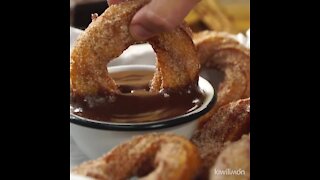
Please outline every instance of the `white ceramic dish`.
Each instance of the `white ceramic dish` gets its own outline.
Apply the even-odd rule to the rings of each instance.
[[[134,136],[152,132],[170,132],[189,138],[197,125],[196,119],[208,111],[215,101],[215,94],[212,85],[206,80],[200,77],[199,82],[199,87],[203,90],[205,97],[203,104],[197,109],[186,114],[169,119],[165,119],[160,121],[140,123],[122,123],[102,122],[84,118],[70,113],[70,132],[73,139],[82,152],[87,155],[90,159],[94,159],[102,155],[117,145],[130,139]],[[108,67],[109,73],[132,70],[154,70],[156,66],[146,65],[125,65],[121,66]]]

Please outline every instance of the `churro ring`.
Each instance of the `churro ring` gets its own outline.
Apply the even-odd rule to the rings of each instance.
[[[73,169],[72,173],[96,179],[111,180],[117,180],[128,179],[132,177],[136,177],[147,180],[150,179],[191,180],[196,176],[200,165],[200,158],[196,147],[186,139],[176,135],[168,134],[152,133],[154,134],[150,134],[134,137],[133,139],[118,146],[102,157],[96,160],[86,162]]]
[[[250,97],[245,99],[241,99],[220,107],[216,113],[204,124],[202,128],[196,130],[192,136],[191,140],[197,147],[199,151],[202,160],[201,177],[206,179],[208,175],[210,167],[211,167],[215,164],[216,160],[220,153],[225,147],[225,143],[229,141],[231,142],[239,140],[244,134],[248,134],[250,131]]]
[[[79,37],[75,44],[71,54],[71,65],[70,69],[71,91],[72,95],[88,96],[107,95],[119,93],[118,87],[112,78],[108,74],[106,66],[111,60],[121,55],[123,51],[131,45],[138,43],[129,33],[129,25],[135,13],[151,0],[129,0],[111,6],[104,11],[100,16],[93,16],[93,21],[83,33]],[[157,56],[156,71],[149,90],[156,91],[160,91],[164,89],[176,90],[184,88],[193,84],[197,85],[200,65],[195,47],[191,38],[191,31],[184,23],[170,32],[165,32],[147,40],[147,41],[153,48]]]
[[[214,166],[210,169],[210,180],[250,180],[250,134],[248,135],[243,135],[241,139],[237,141],[230,143],[230,142],[226,144],[226,146],[223,150],[219,155],[216,161]],[[229,169],[230,170],[229,174],[225,172]],[[223,171],[226,173],[221,173]]]
[[[218,108],[222,106],[236,100],[250,97],[250,50],[245,47],[238,42],[230,36],[230,34],[222,32],[204,31],[194,35],[193,40],[198,50],[199,57],[202,67],[205,67],[217,70],[223,73],[224,77],[223,81],[219,85],[217,91],[217,99],[216,103],[210,111],[199,119],[200,127],[217,112]]]

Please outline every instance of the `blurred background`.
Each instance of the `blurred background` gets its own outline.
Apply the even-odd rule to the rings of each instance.
[[[243,33],[247,31],[250,27],[250,0],[202,0],[189,14],[185,19],[194,32],[202,31],[207,29],[219,31],[224,31],[236,34],[241,32]],[[100,14],[108,7],[107,0],[70,0],[70,25],[80,29],[84,29],[88,26],[91,21],[91,14],[96,13]]]

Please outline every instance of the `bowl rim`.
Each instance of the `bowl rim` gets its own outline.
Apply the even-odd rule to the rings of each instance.
[[[214,89],[212,85],[205,79],[199,76],[199,87],[201,85],[206,89],[202,89],[206,94],[210,94],[205,99],[203,104],[198,108],[192,111],[182,115],[157,121],[150,122],[132,123],[120,123],[99,121],[86,118],[76,115],[70,112],[70,123],[91,128],[103,130],[124,131],[142,131],[160,129],[168,128],[184,124],[195,120],[208,112],[215,103],[216,101],[216,94]],[[142,69],[154,70],[156,66],[152,65],[119,65],[115,66],[108,67],[109,72],[115,71],[119,71],[124,70],[129,68],[137,70]]]

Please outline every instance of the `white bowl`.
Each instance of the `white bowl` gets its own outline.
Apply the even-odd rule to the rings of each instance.
[[[70,133],[80,150],[91,159],[96,159],[117,145],[132,138],[132,136],[153,132],[169,132],[189,138],[190,138],[197,125],[196,119],[208,112],[215,102],[215,95],[213,87],[208,81],[201,77],[199,79],[199,86],[205,94],[205,98],[203,104],[195,110],[183,115],[168,119],[153,122],[137,123],[118,123],[97,121],[85,118],[75,115],[70,112]],[[109,67],[108,70],[110,73],[130,70],[154,70],[156,66],[146,65],[123,65],[121,66],[117,66]]]

